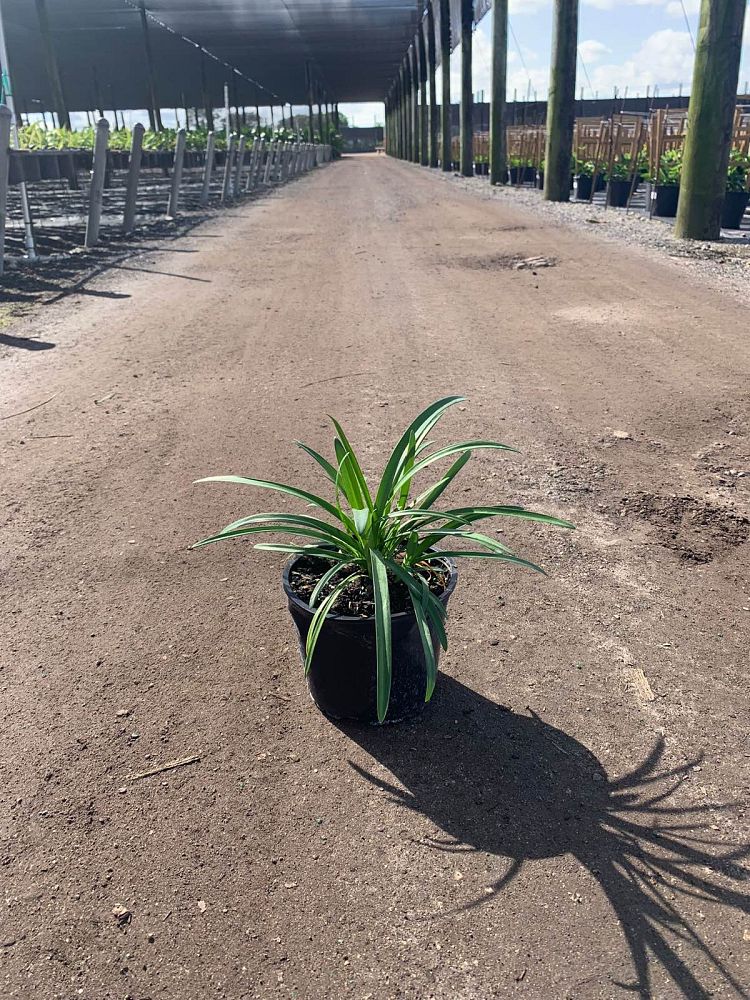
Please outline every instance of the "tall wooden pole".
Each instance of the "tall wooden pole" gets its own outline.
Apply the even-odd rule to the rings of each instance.
[[[317,107],[318,129],[319,142],[324,144],[325,140],[324,136],[323,119],[320,89],[317,89]]]
[[[405,70],[403,62],[399,71],[399,128],[400,132],[399,149],[399,157],[406,160],[407,154],[406,112],[406,91]]]
[[[311,143],[314,142],[314,127],[313,104],[313,92],[312,75],[309,60],[306,63],[306,77],[308,96],[308,138]]]
[[[440,20],[441,83],[441,170],[448,172],[452,171],[452,128],[451,105],[450,66],[450,0],[439,0]]]
[[[156,82],[149,31],[148,20],[145,7],[145,0],[141,0],[139,6],[143,33],[144,47],[146,59],[149,88],[150,108],[149,118],[152,130],[162,131],[163,127],[157,95]]]
[[[473,0],[461,0],[461,92],[460,115],[460,167],[462,176],[472,176],[474,172],[473,161],[473,104],[472,81],[472,40],[473,18]]]
[[[36,7],[43,47],[47,75],[54,108],[57,113],[59,126],[69,129],[71,128],[70,118],[66,104],[56,54],[52,41],[46,0],[36,0]]]
[[[201,50],[201,80],[202,98],[206,122],[206,127],[208,132],[212,132],[214,128],[213,112],[213,108],[210,100],[206,69],[205,56]]]
[[[578,0],[555,0],[553,39],[547,117],[547,131],[545,155],[544,200],[564,202],[569,201],[573,134],[575,111],[575,93],[578,23]]]
[[[726,189],[728,164],[733,132],[746,0],[702,0],[688,116],[688,128],[683,157],[680,194],[675,230],[677,237],[715,241],[720,235],[722,206]]]
[[[439,125],[437,99],[435,22],[434,15],[433,0],[429,0],[427,8],[427,66],[429,86],[429,151],[428,160],[430,168],[436,168],[438,164],[438,131]]]
[[[427,56],[423,26],[420,22],[416,38],[419,69],[419,89],[420,93],[419,116],[420,142],[420,156],[419,161],[422,166],[428,166],[429,162],[428,137],[428,117],[429,113],[427,85],[428,70],[427,65]]]
[[[508,0],[493,0],[492,23],[492,65],[490,111],[490,181],[491,185],[504,184],[507,178],[506,120],[507,55],[508,37]]]
[[[408,52],[410,71],[410,125],[412,138],[410,159],[415,163],[419,163],[420,152],[419,147],[420,132],[419,127],[419,96],[418,63],[415,43],[413,43]]]

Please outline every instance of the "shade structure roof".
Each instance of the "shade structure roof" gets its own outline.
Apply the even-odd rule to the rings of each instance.
[[[293,103],[304,106],[308,97],[305,66],[309,63],[318,96],[331,101],[372,101],[384,98],[422,18],[425,0],[145,0],[159,106],[202,106],[204,78],[214,107],[222,104],[224,83],[230,83],[231,103],[240,105]],[[135,109],[149,106],[148,78],[141,13],[138,0],[45,0],[52,45],[57,58],[66,104],[71,112],[99,107]],[[17,107],[27,113],[54,107],[44,56],[37,0],[0,0],[4,14],[10,68]]]

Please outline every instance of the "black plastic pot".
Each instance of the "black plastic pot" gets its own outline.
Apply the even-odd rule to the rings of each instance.
[[[661,217],[675,217],[677,213],[677,209],[680,189],[680,185],[656,185],[654,189],[655,195],[654,215]]]
[[[312,698],[325,715],[336,720],[351,720],[373,725],[378,724],[376,696],[376,647],[374,618],[357,618],[330,614],[321,628],[307,681]],[[392,615],[392,677],[390,698],[386,722],[396,722],[416,714],[424,707],[427,675],[423,648],[414,613],[402,612]],[[288,600],[289,610],[298,632],[303,663],[305,643],[314,611],[292,591],[289,580],[291,570],[299,557],[293,557],[284,568],[282,583]],[[457,582],[457,570],[451,561],[451,575],[446,589],[439,599],[446,608]],[[433,646],[437,660],[440,648],[437,638],[433,633]]]
[[[603,173],[598,173],[596,179],[595,192],[605,191],[607,182],[605,177]]]
[[[592,188],[592,176],[577,175],[575,179],[575,196],[576,200],[587,201],[590,199]]]
[[[610,179],[607,186],[608,194],[607,193],[608,204],[613,207],[626,207],[631,185],[631,181],[627,179]]]
[[[486,176],[489,172],[489,164],[485,162],[475,162],[474,169],[475,175],[482,176]]]
[[[536,172],[535,187],[540,190],[543,190],[544,186],[544,170],[540,169]]]
[[[750,197],[750,193],[746,191],[727,191],[725,197],[722,209],[721,224],[723,228],[734,229],[740,229],[743,217]]]

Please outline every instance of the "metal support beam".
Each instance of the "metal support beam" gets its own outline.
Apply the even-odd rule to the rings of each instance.
[[[142,144],[144,129],[142,124],[138,123],[133,126],[126,188],[125,203],[123,215],[122,228],[123,233],[130,233],[134,227],[136,214],[137,196],[142,155]]]
[[[727,175],[734,125],[746,0],[702,0],[681,177],[681,186],[675,230],[677,237],[714,241],[720,237],[722,207],[726,191]]]
[[[70,118],[65,99],[56,55],[51,35],[48,12],[45,0],[36,0],[36,7],[40,30],[47,74],[54,107],[58,117],[58,126],[70,129],[71,125]]]
[[[416,45],[419,79],[419,140],[420,152],[419,161],[422,166],[428,166],[429,162],[428,141],[428,114],[427,75],[427,62],[424,32],[420,23],[416,39]]]
[[[441,170],[448,172],[452,171],[451,99],[450,74],[450,0],[439,0],[440,6],[440,35],[441,69]]]
[[[571,160],[575,110],[575,93],[578,23],[578,0],[555,0],[552,55],[547,111],[547,132],[545,156],[544,200],[566,202],[570,196]]]
[[[460,113],[460,167],[462,176],[473,176],[474,171],[473,160],[473,101],[472,80],[473,4],[472,0],[461,0],[461,90]]]
[[[308,138],[311,143],[314,142],[314,128],[313,105],[313,91],[311,70],[309,60],[306,63],[306,77],[308,97]]]
[[[109,132],[109,123],[103,118],[97,121],[93,155],[93,165],[89,193],[89,207],[84,244],[86,248],[91,248],[98,242],[103,200],[103,193],[107,163],[107,151]]]
[[[163,127],[157,93],[155,72],[153,62],[153,57],[150,40],[148,21],[145,5],[145,0],[141,0],[139,6],[142,26],[149,87],[150,109],[151,113],[149,115],[152,129],[162,131]]]
[[[508,15],[508,0],[493,0],[492,19],[492,56],[490,114],[490,183],[494,185],[506,183],[507,177],[506,125],[505,114],[507,79]]]
[[[201,83],[202,99],[206,122],[206,128],[209,133],[213,132],[214,126],[213,107],[211,103],[207,79],[205,56],[201,51]]]
[[[205,205],[209,202],[211,185],[215,156],[215,135],[213,131],[209,131],[207,138],[205,161],[200,202],[201,205]]]
[[[409,50],[410,82],[410,127],[412,139],[410,160],[415,163],[419,163],[420,154],[419,147],[419,114],[418,91],[419,87],[417,57],[415,45],[413,43]]]
[[[428,120],[429,142],[428,163],[431,168],[436,168],[438,164],[438,131],[439,127],[437,97],[436,64],[436,44],[433,0],[429,0],[427,8],[427,67],[429,87],[429,99]]]

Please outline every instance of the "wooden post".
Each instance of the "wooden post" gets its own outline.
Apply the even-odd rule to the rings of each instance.
[[[277,144],[275,140],[269,143],[267,151],[263,181],[264,184],[269,184],[271,177]]]
[[[97,121],[93,157],[93,166],[89,194],[89,207],[84,245],[87,249],[93,247],[98,241],[102,208],[104,183],[107,163],[107,151],[109,132],[109,124],[104,118]]]
[[[3,102],[0,106],[0,275],[4,274],[4,259],[5,237],[7,214],[7,200],[10,158],[10,149],[12,118],[12,112]]]
[[[139,7],[142,26],[149,87],[149,94],[151,110],[149,117],[152,124],[152,129],[162,131],[163,127],[157,93],[152,51],[151,47],[148,22],[145,6],[145,0],[140,0]]]
[[[137,196],[142,155],[142,144],[144,129],[142,124],[138,123],[133,126],[131,144],[122,227],[124,233],[132,232],[135,223]]]
[[[473,104],[472,81],[472,40],[473,18],[473,0],[461,0],[461,92],[460,115],[460,153],[461,175],[466,176],[473,176],[474,171],[473,162]]]
[[[452,134],[451,111],[450,60],[450,0],[439,0],[440,6],[440,35],[441,69],[441,170],[448,172],[452,171]]]
[[[408,148],[407,135],[406,94],[407,94],[406,79],[406,70],[403,62],[399,69],[399,156],[402,160],[407,158],[407,150]]]
[[[186,128],[179,128],[176,134],[176,138],[172,179],[170,194],[167,211],[167,218],[174,219],[178,216],[179,210],[179,197],[182,178],[185,147],[186,143]]]
[[[716,240],[720,237],[722,207],[726,190],[728,165],[733,133],[746,0],[702,0],[681,176],[681,186],[675,230],[677,237],[704,240]]]
[[[213,131],[209,131],[207,138],[205,160],[200,201],[200,205],[205,205],[209,202],[212,176],[215,158],[215,135]]]
[[[427,8],[427,64],[429,87],[429,110],[428,114],[429,122],[429,144],[428,163],[431,168],[436,168],[438,164],[438,133],[439,125],[437,99],[436,60],[436,49],[435,26],[433,0],[429,0]]]
[[[241,195],[241,184],[242,174],[244,167],[246,147],[246,137],[244,133],[240,136],[237,152],[235,171],[233,185],[233,198],[236,199]]]
[[[410,80],[410,123],[411,141],[410,160],[415,163],[419,163],[420,155],[419,145],[420,141],[418,92],[419,88],[417,55],[416,47],[413,43],[408,52]]]
[[[420,154],[419,161],[422,166],[429,166],[428,138],[429,133],[428,124],[428,118],[429,112],[427,86],[427,59],[423,24],[419,23],[418,28],[416,42],[419,78],[419,137]]]
[[[506,99],[507,73],[508,19],[508,0],[493,0],[492,21],[492,66],[490,108],[490,183],[494,185],[507,183],[506,121],[505,109]]]
[[[54,108],[57,113],[59,126],[69,129],[71,128],[70,117],[66,106],[56,54],[52,42],[46,0],[36,0],[36,7],[40,30],[47,74]]]
[[[578,0],[555,0],[555,10],[549,92],[548,99],[547,132],[545,155],[544,200],[564,202],[569,201],[573,133],[575,110],[575,93],[578,23]]]
[[[312,78],[309,59],[305,64],[306,74],[306,78],[308,98],[308,138],[309,142],[314,142],[314,128],[313,105],[313,95]]]
[[[231,133],[226,152],[226,158],[224,168],[221,198],[221,203],[226,203],[229,199],[231,195],[231,186],[232,170],[234,161],[236,145],[236,136]]]
[[[201,87],[207,131],[213,133],[214,126],[213,109],[210,98],[206,69],[205,54],[201,49]]]

